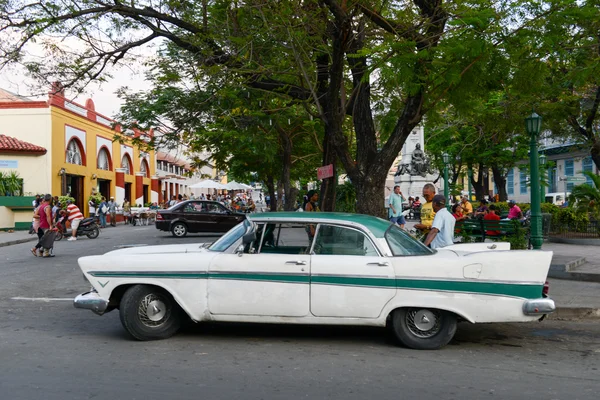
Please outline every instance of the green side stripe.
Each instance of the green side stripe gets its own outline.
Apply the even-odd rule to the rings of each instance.
[[[313,276],[311,280],[312,283],[353,286],[376,287],[393,288],[396,286],[395,279],[391,278],[370,278],[335,276]]]
[[[310,279],[309,275],[298,275],[284,274],[280,275],[276,274],[246,274],[224,273],[211,273],[209,277],[211,279],[236,280],[263,281],[268,281],[292,283],[309,283]]]
[[[501,295],[531,299],[541,297],[542,289],[542,285],[532,284],[517,284],[503,283],[481,282],[469,282],[453,281],[431,280],[396,279],[396,287],[400,289],[407,289],[416,290],[420,289],[429,290],[435,290],[455,292],[465,292],[496,295]]]
[[[536,284],[518,284],[491,282],[454,281],[439,280],[379,278],[336,276],[311,276],[304,274],[273,274],[215,273],[178,271],[174,272],[146,271],[117,271],[113,272],[101,271],[93,271],[89,274],[95,277],[132,277],[178,279],[208,279],[256,281],[290,283],[311,283],[329,285],[339,285],[372,288],[393,288],[415,290],[434,290],[450,292],[473,293],[487,295],[499,295],[531,299],[541,297],[542,285]]]
[[[95,277],[132,277],[155,278],[180,279],[204,279],[208,277],[208,273],[204,272],[177,272],[143,271],[122,271],[110,272],[94,271],[89,274]]]

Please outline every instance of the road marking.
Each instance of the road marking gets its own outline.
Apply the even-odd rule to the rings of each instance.
[[[41,297],[37,298],[27,297],[12,297],[11,300],[33,301],[51,302],[52,301],[73,301],[74,298],[53,298]]]

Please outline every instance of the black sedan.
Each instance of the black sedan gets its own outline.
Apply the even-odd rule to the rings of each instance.
[[[165,231],[169,231],[176,237],[185,237],[187,233],[216,232],[226,232],[246,218],[244,214],[234,212],[228,209],[219,202],[198,200],[189,200],[177,204],[165,210],[158,210],[155,225],[158,230]]]

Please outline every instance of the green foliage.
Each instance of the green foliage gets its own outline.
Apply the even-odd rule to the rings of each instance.
[[[69,196],[59,196],[59,203],[61,208],[65,208],[66,206],[66,202],[70,200],[71,202],[75,202],[75,200],[73,197]]]
[[[512,220],[514,232],[512,235],[504,237],[503,240],[509,242],[511,245],[511,250],[524,250],[528,248],[529,242],[529,233],[527,228],[523,226],[519,220]]]
[[[356,191],[354,186],[351,182],[347,181],[343,184],[337,186],[336,195],[336,211],[341,212],[356,213]]]
[[[23,180],[17,171],[13,171],[7,172],[0,171],[0,196],[23,196]]]
[[[99,193],[93,193],[89,196],[88,201],[93,201],[96,206],[98,206],[102,201],[102,195]]]
[[[593,185],[583,184],[574,186],[569,197],[569,207],[575,209],[579,213],[584,213],[588,214],[593,218],[597,220],[600,219],[600,176],[596,175],[590,171],[584,171],[582,172],[592,180]]]

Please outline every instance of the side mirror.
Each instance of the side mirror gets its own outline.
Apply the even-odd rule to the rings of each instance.
[[[245,245],[250,243],[256,240],[256,234],[255,232],[251,232],[249,233],[244,235],[242,239],[242,243]]]

